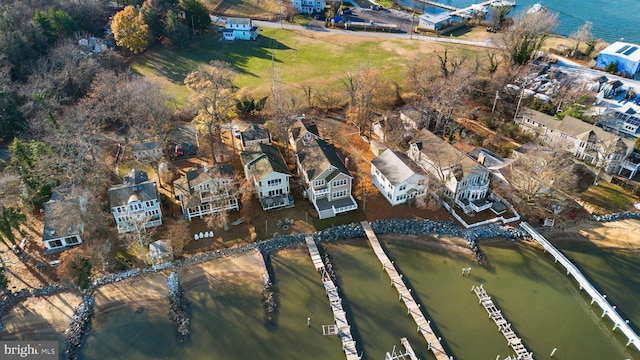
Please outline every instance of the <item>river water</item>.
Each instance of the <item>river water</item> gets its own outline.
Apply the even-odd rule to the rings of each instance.
[[[456,359],[502,359],[513,353],[470,289],[472,285],[482,284],[525,344],[537,359],[549,358],[550,351],[557,348],[554,359],[640,359],[635,348],[625,348],[626,340],[617,332],[611,332],[611,323],[600,318],[600,314],[546,253],[525,243],[489,242],[481,246],[490,263],[484,268],[473,263],[467,255],[421,242],[394,241],[381,237],[389,253],[423,306],[437,332],[442,336],[444,345]],[[83,358],[90,359],[135,359],[344,359],[338,337],[322,335],[321,324],[332,324],[332,316],[319,274],[315,272],[306,248],[301,247],[271,256],[281,304],[276,326],[265,324],[259,281],[249,286],[231,283],[214,288],[205,281],[191,285],[186,293],[191,301],[192,335],[188,344],[177,345],[165,309],[150,309],[138,314],[132,308],[100,315],[94,319],[92,333],[83,349]],[[365,240],[353,240],[325,246],[337,270],[349,321],[364,359],[383,360],[386,352],[400,345],[400,337],[407,337],[421,359],[431,359],[426,342],[415,332],[415,326]],[[640,308],[636,300],[640,295],[640,287],[636,275],[640,269],[640,255],[621,251],[610,251],[573,243],[563,243],[562,248],[635,325],[640,323]],[[470,276],[461,276],[462,267],[473,267]],[[311,326],[307,327],[307,318],[311,318]]]
[[[640,22],[636,16],[640,11],[640,0],[620,0],[615,2],[602,0],[564,0],[560,1],[542,0],[516,0],[517,5],[512,11],[512,15],[527,10],[535,3],[539,3],[550,10],[559,14],[559,24],[555,31],[562,35],[567,36],[574,32],[587,21],[591,21],[593,25],[592,33],[595,37],[610,43],[623,39],[628,42],[640,43]],[[481,0],[435,0],[441,3],[459,8],[463,8],[475,3],[481,3]],[[419,0],[398,0],[400,4],[408,7],[419,6]],[[427,7],[425,11],[431,13],[439,13],[445,10],[431,7]]]

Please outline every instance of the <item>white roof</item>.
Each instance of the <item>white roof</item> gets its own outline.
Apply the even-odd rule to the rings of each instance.
[[[614,55],[618,57],[628,59],[635,62],[640,61],[640,45],[630,43],[622,42],[615,42],[600,52],[604,54]]]
[[[426,13],[423,14],[418,17],[426,22],[435,24],[438,23],[445,21],[451,18],[450,14],[444,13],[435,15]]]

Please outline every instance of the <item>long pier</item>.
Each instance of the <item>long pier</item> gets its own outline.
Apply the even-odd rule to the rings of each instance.
[[[490,317],[498,327],[499,331],[504,335],[508,342],[508,345],[513,349],[517,356],[517,359],[526,360],[533,360],[533,354],[527,350],[522,341],[511,328],[511,324],[506,321],[501,312],[493,302],[490,296],[487,294],[482,285],[478,286],[472,286],[472,290],[477,296],[480,302],[488,313]]]
[[[568,275],[570,275],[578,282],[580,289],[585,291],[591,298],[591,304],[597,303],[603,311],[601,318],[607,315],[614,324],[613,330],[619,329],[628,339],[626,346],[633,345],[640,351],[640,338],[636,332],[629,326],[629,321],[622,318],[616,310],[616,307],[611,305],[606,299],[606,295],[602,295],[583,275],[574,264],[573,264],[545,238],[526,222],[523,222],[519,225],[530,234],[532,238],[542,245],[545,252],[549,253],[554,257],[554,261],[561,264],[566,270]]]
[[[429,345],[429,349],[433,353],[437,360],[451,360],[452,358],[445,351],[440,342],[441,338],[436,336],[430,325],[430,321],[426,319],[420,308],[422,306],[416,302],[411,294],[411,290],[407,288],[401,276],[382,248],[375,234],[367,221],[361,222],[370,244],[376,255],[382,264],[384,269],[391,279],[391,285],[395,287],[399,293],[400,300],[404,302],[408,310],[408,315],[411,315],[417,325],[417,331],[421,333]]]
[[[470,18],[469,12],[474,9],[476,9],[479,7],[484,7],[493,5],[494,3],[498,4],[502,4],[504,6],[515,6],[515,1],[511,2],[496,0],[489,0],[463,8],[457,8],[453,6],[435,1],[427,0],[418,0],[421,2],[434,7],[441,8],[452,12],[448,15]]]
[[[348,323],[345,311],[342,306],[342,301],[337,288],[327,272],[323,261],[320,255],[316,244],[312,236],[306,236],[305,240],[307,244],[311,258],[317,271],[321,271],[323,284],[327,295],[329,299],[332,311],[334,315],[335,329],[330,330],[332,334],[338,334],[342,342],[342,347],[347,360],[360,360],[357,354],[356,343],[351,333],[351,329]]]

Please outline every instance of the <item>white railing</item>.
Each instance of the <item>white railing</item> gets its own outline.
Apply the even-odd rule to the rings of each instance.
[[[329,189],[327,188],[323,188],[325,189],[315,190],[314,191],[314,195],[316,196],[320,196],[329,194]]]
[[[551,254],[556,262],[560,262],[567,271],[567,275],[570,275],[579,283],[580,289],[585,291],[592,299],[590,304],[597,303],[603,311],[602,318],[606,315],[611,319],[614,324],[613,330],[619,328],[628,339],[627,346],[633,344],[640,352],[640,338],[630,326],[628,320],[624,320],[617,312],[615,306],[612,306],[606,299],[606,295],[600,294],[598,290],[592,285],[589,282],[573,263],[570,261],[545,238],[534,229],[527,222],[523,222],[519,225],[532,236],[531,237],[540,243],[543,247],[545,251]]]

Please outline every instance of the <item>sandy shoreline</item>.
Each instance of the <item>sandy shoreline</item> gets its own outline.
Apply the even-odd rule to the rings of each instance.
[[[33,336],[39,339],[63,339],[63,331],[68,327],[74,309],[81,301],[80,293],[74,291],[41,298],[31,298],[19,304],[7,312],[2,319],[4,327],[0,332],[0,339],[29,339]],[[180,269],[180,281],[185,290],[204,288],[221,291],[229,285],[248,287],[255,291],[261,291],[262,277],[266,269],[261,255],[257,252],[250,252],[244,255],[219,258]],[[170,270],[157,273],[146,274],[119,282],[99,287],[96,291],[95,315],[108,313],[129,307],[137,309],[149,306],[168,306],[168,297],[167,280]],[[624,220],[608,223],[582,222],[561,231],[547,230],[542,234],[552,241],[588,241],[600,247],[622,249],[633,249],[640,250],[640,220]],[[436,247],[472,256],[463,239],[444,236],[392,235],[380,235],[381,240],[425,249]],[[295,252],[296,256],[305,256],[306,251]],[[494,243],[502,240],[485,240]],[[284,255],[290,250],[283,250]]]

